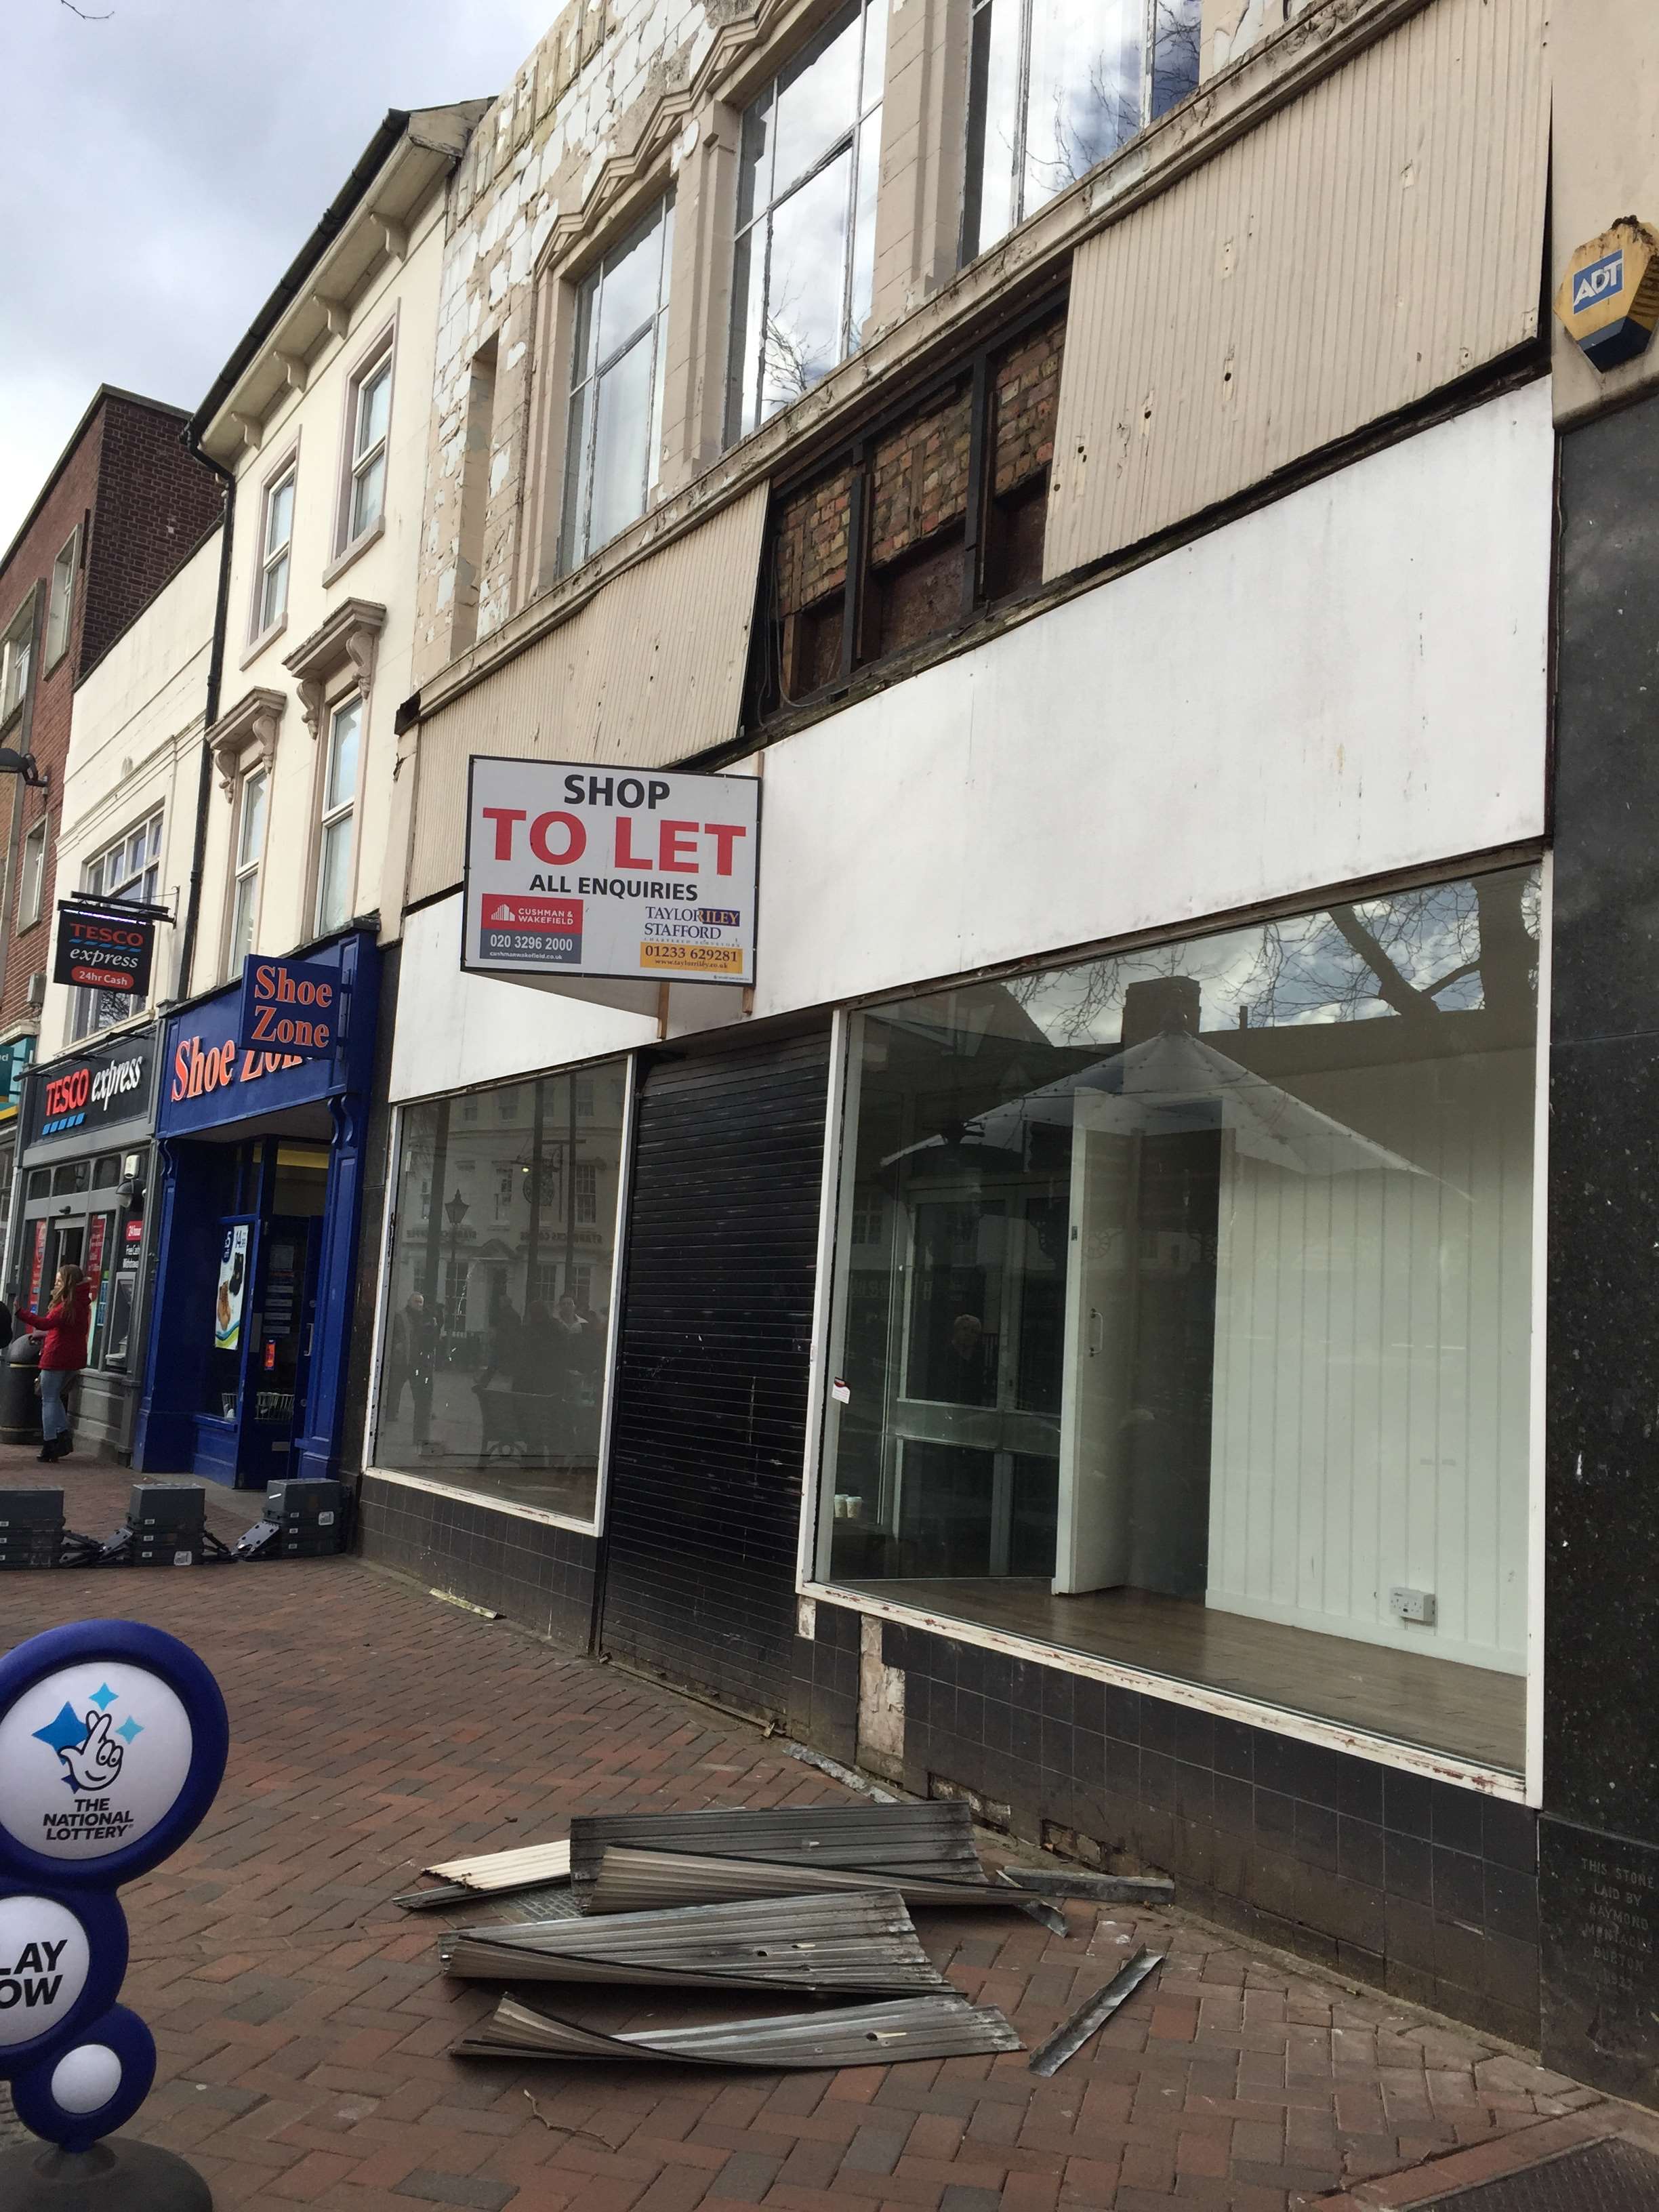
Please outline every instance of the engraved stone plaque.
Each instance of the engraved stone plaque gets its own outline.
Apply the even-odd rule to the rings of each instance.
[[[1542,2008],[1542,2053],[1545,2065],[1647,2105],[1659,2105],[1659,1849],[1546,1817],[1540,1823]]]

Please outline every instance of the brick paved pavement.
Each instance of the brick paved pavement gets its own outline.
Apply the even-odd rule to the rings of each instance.
[[[347,1559],[252,1566],[5,1577],[7,1641],[72,1617],[137,1616],[188,1638],[215,1668],[230,1705],[234,1747],[226,1787],[204,1827],[174,1861],[125,1893],[134,1943],[125,1994],[156,2032],[161,2069],[137,2130],[191,2156],[224,2206],[406,2212],[430,2205],[544,2212],[1080,2212],[1200,2207],[1271,2212],[1328,2199],[1332,2211],[1409,2203],[1583,2136],[1644,2125],[1615,2106],[1397,2002],[1344,1987],[1171,1912],[1132,1918],[1072,1905],[1064,1941],[1015,1916],[919,1916],[924,1939],[961,1990],[1004,2008],[1032,2045],[1113,1971],[1138,1937],[1170,1953],[1159,1980],[1052,2081],[1036,2080],[1021,2056],[782,2076],[455,2062],[448,2046],[492,1997],[437,1974],[434,1917],[404,1915],[388,1902],[428,1859],[555,1835],[579,1808],[812,1802],[843,1793],[751,1729],[609,1668],[572,1658]],[[100,1533],[121,1517],[127,1477],[67,1464],[71,1522]],[[609,2026],[685,2014],[683,2002],[644,1991],[580,1992],[582,2016]],[[215,1520],[232,1534],[246,1502],[215,1498]],[[0,1451],[0,1480],[23,1479],[24,1456]]]

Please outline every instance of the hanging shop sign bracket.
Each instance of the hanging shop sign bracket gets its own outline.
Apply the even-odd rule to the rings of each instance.
[[[758,778],[476,756],[470,763],[462,968],[588,997],[584,983],[628,984],[649,994],[672,983],[742,988],[754,983],[761,800]]]

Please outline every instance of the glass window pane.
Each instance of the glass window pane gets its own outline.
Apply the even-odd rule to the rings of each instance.
[[[374,459],[364,466],[354,480],[350,529],[350,536],[354,539],[374,526],[381,519],[386,457],[382,450]]]
[[[590,550],[605,543],[643,511],[647,473],[647,454],[651,414],[653,349],[647,336],[599,379],[589,532]]]
[[[771,219],[765,317],[761,414],[763,419],[813,387],[842,356],[842,299],[839,283],[827,281],[832,271],[838,280],[845,269],[852,156],[849,149],[782,203]]]
[[[860,106],[860,112],[867,112],[883,96],[889,9],[888,0],[872,0],[865,10],[864,50]]]
[[[599,1431],[610,1354],[611,1303],[626,1078],[620,1061],[583,1072],[592,1111],[580,1112],[568,1076],[505,1087],[489,1098],[422,1103],[402,1115],[394,1242],[389,1261],[389,1308],[379,1382],[375,1463],[482,1495],[590,1522],[596,1508]]]
[[[859,161],[852,254],[849,322],[845,349],[848,354],[860,349],[861,328],[871,313],[877,201],[880,165],[880,117],[871,117],[861,127],[859,137]]]
[[[851,1395],[825,1412],[824,1462],[832,1508],[822,1574],[955,1617],[1515,1771],[1524,1756],[1538,873],[1525,867],[1428,886],[867,1011],[856,1024],[849,1225],[837,1253],[830,1362]],[[1395,1586],[1433,1595],[1432,1623],[1402,1624],[1389,1607]]]
[[[268,778],[264,770],[248,775],[243,782],[238,854],[238,866],[245,866],[258,859],[262,851]]]
[[[265,547],[268,555],[288,544],[291,536],[292,515],[295,484],[293,477],[289,477],[271,490],[268,504]]]
[[[350,802],[356,792],[362,707],[361,699],[354,699],[336,711],[331,719],[329,757],[325,793],[325,807],[326,811]]]
[[[590,477],[589,414],[594,389],[591,384],[583,384],[572,394],[568,420],[561,567],[568,572],[584,561],[590,548],[587,512],[587,496]]]
[[[745,233],[738,241],[733,267],[732,372],[728,399],[727,442],[746,434],[757,426],[766,255],[766,226],[763,223]]]
[[[1154,0],[1154,42],[1150,112],[1154,120],[1194,90],[1198,82],[1202,0]]]
[[[853,6],[834,21],[820,40],[779,75],[774,130],[775,146],[773,187],[774,197],[783,194],[804,175],[854,124],[858,110],[860,58],[860,9]]]
[[[258,629],[261,632],[272,627],[285,613],[289,556],[284,552],[265,573],[262,592]]]
[[[600,284],[597,360],[602,365],[655,316],[659,300],[663,238],[662,208],[660,204],[649,219],[605,261]]]
[[[970,259],[1004,236],[1017,220],[1015,187],[1018,158],[1020,13],[1018,0],[986,0],[974,18],[970,77],[968,170],[965,184],[964,259]]]
[[[1029,216],[1099,161],[1141,127],[1141,0],[1053,0],[1032,9],[1022,217]]]
[[[230,933],[228,972],[233,974],[240,969],[244,960],[253,949],[253,927],[258,896],[258,878],[256,869],[240,878],[236,882]]]
[[[324,828],[319,860],[317,929],[322,933],[343,927],[350,918],[350,872],[353,817],[348,812]]]
[[[356,453],[359,457],[385,438],[388,422],[391,368],[389,359],[364,380],[359,390]]]
[[[745,112],[743,119],[737,220],[738,230],[743,229],[758,212],[769,204],[772,195],[771,149],[773,137],[771,127],[775,103],[775,88],[769,85]]]

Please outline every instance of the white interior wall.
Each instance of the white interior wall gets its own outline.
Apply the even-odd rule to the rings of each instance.
[[[1322,1176],[1294,1173],[1225,1149],[1221,1184],[1212,1425],[1208,1604],[1227,1610],[1516,1673],[1525,1667],[1534,1056],[1523,1050],[1296,1079],[1296,1095],[1423,1168]],[[1388,1594],[1397,1584],[1435,1593],[1437,1626],[1407,1626],[1390,1618]]]

